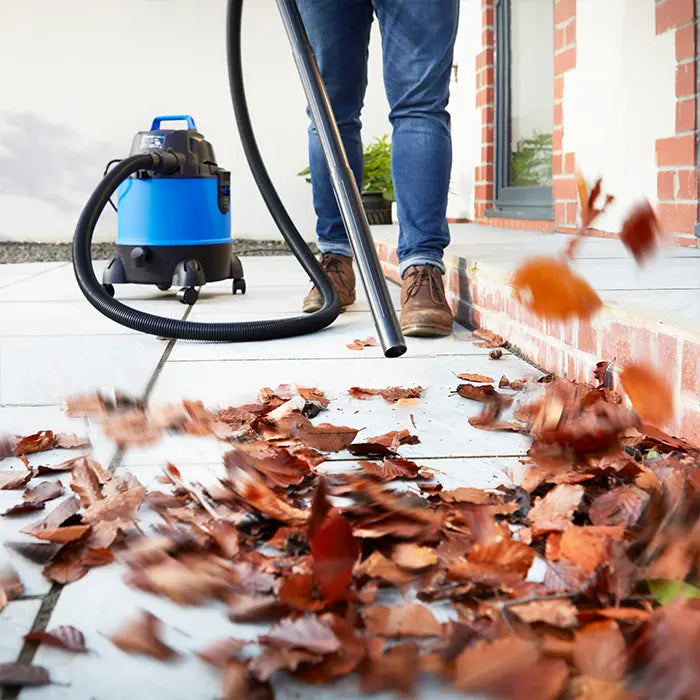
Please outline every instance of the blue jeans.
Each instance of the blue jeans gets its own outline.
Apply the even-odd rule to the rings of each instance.
[[[459,0],[296,0],[318,62],[352,170],[361,190],[363,175],[363,160],[360,117],[367,83],[367,60],[371,24],[376,13],[381,33],[385,90],[390,107],[389,119],[392,125],[392,170],[400,228],[397,252],[402,275],[410,265],[432,264],[444,271],[443,252],[450,240],[446,212],[452,157],[450,117],[447,111],[454,45],[458,22]],[[351,255],[351,249],[334,194],[316,130],[312,123],[309,129],[309,156],[319,247],[322,252]]]

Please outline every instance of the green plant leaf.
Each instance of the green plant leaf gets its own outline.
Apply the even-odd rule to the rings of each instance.
[[[661,605],[665,605],[681,595],[685,599],[700,598],[700,589],[693,585],[682,581],[658,579],[647,581],[651,594],[655,596]]]

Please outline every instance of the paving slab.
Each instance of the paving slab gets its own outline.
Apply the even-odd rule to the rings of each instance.
[[[93,390],[109,390],[117,388],[136,396],[143,392],[166,347],[166,343],[150,337],[133,335],[94,335],[48,336],[39,340],[32,337],[8,337],[0,341],[0,405],[59,405],[68,395]]]
[[[0,313],[5,321],[0,332],[0,424],[3,432],[24,434],[45,428],[89,434],[97,460],[107,467],[116,453],[96,423],[65,418],[60,406],[67,395],[98,388],[108,391],[117,388],[139,395],[154,378],[152,402],[200,400],[212,408],[253,402],[260,387],[291,383],[323,389],[332,403],[315,421],[363,428],[358,440],[403,427],[420,436],[421,444],[401,447],[401,453],[432,470],[447,489],[462,486],[492,488],[517,478],[528,442],[522,435],[479,431],[466,421],[481,410],[481,405],[454,395],[459,372],[537,379],[541,373],[508,352],[498,362],[488,358],[489,349],[476,347],[470,333],[457,325],[451,337],[437,340],[410,340],[407,356],[396,360],[384,360],[378,347],[353,352],[344,346],[354,339],[376,334],[364,295],[326,331],[305,337],[253,344],[217,344],[176,341],[166,361],[164,341],[133,333],[100,317],[81,296],[69,264],[51,264],[43,269],[6,270],[13,282],[0,290]],[[221,638],[234,636],[254,642],[267,628],[266,624],[233,625],[219,602],[197,607],[179,607],[164,599],[128,587],[123,580],[124,568],[117,563],[97,569],[61,591],[47,627],[71,624],[82,630],[92,653],[79,656],[41,645],[33,661],[50,669],[56,685],[21,691],[20,698],[110,700],[127,696],[179,699],[219,697],[221,674],[197,659],[191,652]],[[310,283],[292,257],[243,259],[249,293],[233,298],[229,281],[207,285],[189,315],[196,321],[235,321],[295,314]],[[162,488],[156,478],[169,460],[176,464],[186,479],[209,483],[223,472],[221,457],[230,446],[216,439],[169,434],[154,446],[124,451],[116,473],[129,470],[150,488]],[[169,665],[119,651],[107,637],[142,608],[150,611],[165,622],[164,638],[182,655]],[[21,649],[21,636],[29,630],[41,600],[14,601],[0,617],[0,638],[13,637],[6,645],[9,661]],[[358,696],[357,677],[350,677],[330,688],[312,688],[281,675],[274,679],[276,697],[286,700],[313,695],[334,700]],[[117,296],[142,309],[176,317],[185,311],[171,292],[160,292],[150,287],[118,286]],[[379,397],[368,400],[351,399],[346,392],[351,386],[380,387],[423,385],[424,399],[409,405],[391,405]],[[51,588],[38,566],[0,547],[0,563],[7,560],[19,571],[28,595],[44,596]],[[42,513],[2,521],[1,541],[28,538],[17,531]],[[319,470],[333,472],[358,468],[349,452],[331,454]],[[434,682],[420,685],[419,697],[458,697]],[[0,493],[0,508],[10,507],[21,499],[21,491]],[[67,458],[64,451],[30,456],[32,464]],[[455,613],[448,606],[435,606],[434,613],[443,622]],[[152,526],[155,516],[144,506],[139,513],[145,528]],[[7,459],[2,468],[21,468],[18,459]],[[390,285],[391,297],[398,308],[398,287]],[[244,653],[255,654],[254,643]],[[68,485],[69,474],[58,478]]]
[[[479,430],[468,425],[467,418],[479,412],[481,405],[453,394],[460,381],[455,375],[461,371],[501,376],[538,378],[542,374],[512,355],[494,362],[486,356],[473,355],[468,357],[404,358],[393,360],[370,358],[349,362],[345,359],[288,360],[173,362],[166,363],[155,385],[152,398],[156,402],[176,401],[184,397],[198,399],[210,406],[242,405],[254,399],[259,388],[289,383],[318,387],[332,402],[322,418],[326,422],[367,429],[360,435],[372,436],[396,429],[407,428],[418,434],[422,444],[406,447],[405,454],[409,458],[431,457],[522,454],[529,443],[524,436]],[[352,386],[379,388],[395,386],[424,386],[424,399],[408,406],[389,403],[380,397],[365,400],[352,398],[347,393]]]
[[[36,276],[67,265],[67,263],[59,262],[37,262],[35,263],[7,264],[0,264],[0,289],[27,280]]]
[[[0,663],[14,663],[23,645],[23,637],[31,628],[41,605],[41,600],[36,598],[26,600],[18,599],[11,601],[0,613]]]

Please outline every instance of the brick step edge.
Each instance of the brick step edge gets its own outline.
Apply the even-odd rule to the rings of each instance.
[[[606,306],[590,321],[573,320],[566,323],[546,321],[534,315],[516,300],[509,282],[509,272],[498,266],[453,256],[446,259],[446,282],[447,297],[456,319],[465,326],[486,328],[501,335],[532,361],[554,374],[580,382],[593,382],[593,371],[598,360],[614,360],[617,373],[630,364],[646,364],[659,369],[670,382],[674,391],[675,415],[671,422],[660,428],[700,446],[700,334],[651,319],[617,306]],[[396,251],[391,245],[377,240],[376,247],[385,277],[400,284]]]

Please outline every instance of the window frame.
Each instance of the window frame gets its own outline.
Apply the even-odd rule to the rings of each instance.
[[[512,186],[508,184],[510,175],[511,123],[510,77],[511,49],[510,36],[511,0],[497,0],[495,18],[495,129],[494,198],[493,207],[485,212],[486,217],[520,218],[542,220],[554,220],[552,186]]]

